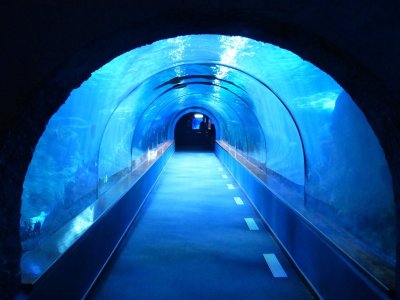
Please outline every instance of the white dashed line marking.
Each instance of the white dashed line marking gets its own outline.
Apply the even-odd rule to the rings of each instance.
[[[219,171],[223,171],[223,168],[221,167],[218,168]]]
[[[275,278],[282,278],[287,277],[287,275],[284,270],[280,263],[275,255],[276,254],[263,254],[264,257],[272,273]]]
[[[250,231],[251,230],[259,230],[259,228],[253,218],[246,218],[244,219]]]
[[[229,177],[225,174],[223,174],[221,175],[223,179],[227,179]]]
[[[233,190],[231,189],[235,189],[234,188],[233,184],[227,184],[227,188]]]
[[[243,205],[244,204],[243,200],[239,197],[233,197],[235,202],[236,202],[237,205]]]

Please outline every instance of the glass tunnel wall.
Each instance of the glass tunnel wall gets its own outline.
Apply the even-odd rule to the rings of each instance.
[[[63,239],[63,235],[54,234],[65,228],[73,228],[78,235],[97,219],[92,216],[85,226],[68,226],[93,203],[120,181],[128,176],[144,162],[152,159],[165,144],[173,140],[171,127],[180,113],[196,107],[210,112],[218,122],[219,144],[247,163],[248,167],[273,191],[284,201],[323,233],[330,240],[361,265],[387,284],[394,279],[395,251],[395,213],[390,173],[383,152],[377,139],[364,116],[347,93],[326,73],[292,53],[273,45],[241,37],[212,35],[190,35],[156,42],[121,55],[94,72],[90,78],[70,94],[64,105],[53,115],[37,145],[25,179],[22,200],[21,235],[24,255],[38,250],[38,241],[55,238]],[[370,265],[367,260],[377,262]]]

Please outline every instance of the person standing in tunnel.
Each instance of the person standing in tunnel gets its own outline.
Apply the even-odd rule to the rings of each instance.
[[[205,117],[200,124],[200,132],[205,135],[207,135],[207,125]]]

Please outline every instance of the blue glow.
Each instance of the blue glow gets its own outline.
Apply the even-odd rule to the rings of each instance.
[[[379,254],[380,260],[394,267],[395,247],[395,213],[390,173],[381,147],[364,116],[346,92],[328,75],[291,52],[272,45],[237,36],[201,35],[189,35],[161,41],[128,52],[114,59],[92,74],[90,78],[70,94],[64,105],[51,118],[36,148],[24,182],[21,225],[26,221],[44,215],[42,235],[50,237],[68,223],[72,227],[71,235],[65,237],[65,241],[73,241],[96,220],[84,217],[76,219],[110,187],[146,161],[153,161],[158,155],[157,149],[174,138],[171,129],[181,111],[200,108],[217,118],[219,138],[266,175],[265,183],[279,195],[282,189],[299,191],[298,196],[286,199],[290,205],[313,223],[315,216],[320,216],[352,235],[365,246],[363,250]],[[23,248],[26,253],[31,250],[31,236],[23,236]],[[340,240],[330,237],[342,247]],[[60,241],[60,245],[68,245],[72,243]]]
[[[194,117],[192,120],[192,130],[198,130],[200,129],[200,125],[202,121],[202,118],[198,118]]]

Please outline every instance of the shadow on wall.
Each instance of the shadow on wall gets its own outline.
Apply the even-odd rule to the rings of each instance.
[[[174,133],[175,139],[175,147],[177,151],[193,150],[200,151],[213,151],[215,146],[215,142],[216,136],[215,127],[211,120],[208,116],[198,113],[190,113],[185,115],[177,122]]]

